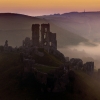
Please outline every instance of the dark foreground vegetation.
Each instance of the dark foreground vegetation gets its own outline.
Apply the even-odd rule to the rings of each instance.
[[[23,77],[23,64],[20,62],[19,57],[20,59],[20,54],[17,52],[14,52],[10,53],[0,53],[0,100],[100,100],[100,95],[99,97],[100,90],[100,86],[99,77],[98,79],[94,78],[97,77],[96,74],[93,76],[88,75],[83,72],[79,71],[74,71],[70,70],[68,74],[69,79],[69,83],[67,87],[66,86],[66,91],[59,93],[51,93],[53,92],[48,93],[47,91],[43,92],[41,92],[41,84],[35,79],[34,74],[29,74],[25,77]],[[34,66],[39,70],[44,72],[48,72],[53,69],[53,70],[57,68],[57,66],[50,67],[48,66]]]

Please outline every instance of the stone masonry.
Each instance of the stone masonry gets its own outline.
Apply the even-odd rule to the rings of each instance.
[[[50,32],[50,24],[49,23],[47,24],[41,24],[41,29],[39,24],[33,24],[32,27],[32,42],[33,46],[41,47],[47,50],[47,52],[50,48],[57,49],[57,42],[56,37],[56,33],[54,33]]]

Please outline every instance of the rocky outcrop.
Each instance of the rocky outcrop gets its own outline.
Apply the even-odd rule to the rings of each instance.
[[[67,86],[69,82],[68,75],[68,73],[66,73],[64,74],[56,80],[56,83],[55,81],[53,92],[61,92],[65,91]]]
[[[32,73],[34,73],[34,75],[36,79],[41,85],[41,92],[61,92],[65,91],[67,86],[69,82],[68,73],[67,73],[63,70],[65,69],[61,67],[57,69],[54,71],[49,72],[51,73],[44,73],[39,71],[35,68],[33,68]]]

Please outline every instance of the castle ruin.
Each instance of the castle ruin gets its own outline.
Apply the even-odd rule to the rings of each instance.
[[[47,24],[40,24],[42,25],[38,24],[32,24],[32,30],[31,28],[32,32],[32,39],[31,39],[28,37],[25,38],[25,40],[23,40],[23,45],[22,46],[24,49],[25,50],[28,52],[32,50],[35,52],[33,53],[40,55],[41,56],[44,54],[40,54],[40,51],[39,53],[38,48],[42,48],[47,51],[47,52],[52,54],[59,58],[61,59],[59,60],[65,61],[65,58],[63,54],[57,50],[57,46],[56,33],[52,33],[50,30],[50,24],[49,23]]]
[[[49,23],[47,24],[41,24],[41,26],[38,24],[32,24],[32,45],[34,46],[41,47],[47,50],[47,52],[50,48],[54,49],[57,49],[57,42],[56,37],[56,33],[54,33],[50,32],[50,24]]]

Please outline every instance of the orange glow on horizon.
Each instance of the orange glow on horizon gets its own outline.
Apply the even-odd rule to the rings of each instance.
[[[2,0],[2,1],[0,0],[0,12],[14,12],[25,13],[29,11],[31,14],[31,12],[35,12],[35,15],[37,11],[38,14],[43,12],[44,13],[60,13],[74,11],[83,11],[85,9],[87,11],[100,11],[100,0],[68,0],[70,1],[64,0]]]

